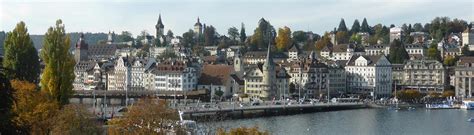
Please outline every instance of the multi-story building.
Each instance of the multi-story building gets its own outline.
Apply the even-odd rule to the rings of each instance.
[[[166,60],[158,64],[151,72],[154,77],[154,90],[163,91],[190,91],[196,89],[197,85],[198,77],[196,68],[192,66],[190,62],[179,60]]]
[[[424,93],[429,92],[443,92],[447,85],[447,81],[446,72],[443,64],[438,61],[434,60],[427,60],[421,59],[423,60],[411,60],[406,63],[403,69],[404,71],[404,76],[401,85],[404,89],[414,89]]]
[[[289,82],[292,83],[299,89],[303,90],[302,93],[298,93],[301,97],[315,98],[327,93],[328,80],[328,67],[323,63],[319,62],[316,58],[316,54],[313,52],[306,58],[291,62],[289,66],[286,67],[288,72],[291,77]]]
[[[346,81],[346,72],[344,67],[346,63],[340,63],[345,61],[336,61],[334,62],[329,62],[327,63],[328,67],[328,81],[329,85],[328,87],[331,95],[338,94],[346,93],[347,92]]]
[[[455,95],[458,97],[466,97],[470,98],[474,96],[474,57],[469,57],[465,56],[460,58],[455,69],[454,81],[455,87]]]
[[[359,56],[353,56],[347,63],[345,69],[347,73],[347,86],[350,93],[363,94],[368,94],[373,92],[376,98],[387,97],[391,96],[392,86],[392,69],[391,64],[384,55],[376,55],[372,56],[364,55]]]
[[[129,90],[130,86],[131,74],[130,70],[131,70],[130,62],[131,60],[125,57],[119,57],[116,61],[113,71],[108,73],[108,78],[109,84],[106,86],[108,86],[108,90]]]
[[[144,59],[136,59],[131,66],[130,75],[131,75],[131,79],[130,83],[131,83],[130,89],[133,90],[145,90],[145,70],[146,70],[145,67],[147,63],[146,62]]]
[[[365,55],[365,52],[362,50],[357,50],[355,49],[356,45],[354,44],[339,44],[341,45],[336,45],[331,48],[332,47],[326,47],[321,50],[321,56],[331,60],[349,60],[352,56]]]
[[[223,97],[230,97],[240,89],[235,87],[234,86],[231,81],[233,79],[231,75],[232,75],[236,72],[234,72],[234,67],[229,65],[215,65],[207,64],[203,66],[202,70],[201,75],[198,82],[198,89],[206,89],[210,90],[211,94],[211,97],[217,97],[216,92],[219,91],[223,92]]]
[[[390,50],[390,45],[388,44],[377,44],[375,45],[371,45],[366,47],[365,49],[366,55],[383,55],[387,56],[389,54]]]

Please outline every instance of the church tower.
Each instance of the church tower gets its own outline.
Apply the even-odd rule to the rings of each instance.
[[[114,35],[115,35],[113,31],[112,34],[109,30],[107,41],[107,44],[112,44],[114,41]]]
[[[197,21],[194,26],[194,30],[195,34],[200,35],[202,35],[203,30],[203,26],[200,22],[200,20],[198,16]]]
[[[236,75],[239,77],[243,77],[243,62],[242,64],[243,60],[242,55],[241,56],[240,50],[237,50],[234,57],[234,64],[233,62],[235,73],[236,71]]]
[[[81,32],[80,37],[77,43],[76,43],[74,55],[75,55],[75,59],[76,63],[79,63],[80,61],[84,61],[88,60],[88,45],[85,41],[83,32],[82,34]]]
[[[164,35],[164,26],[161,19],[161,14],[159,14],[159,16],[156,26],[155,24],[156,32],[156,38],[158,38]]]
[[[271,46],[269,42],[266,60],[263,65],[262,68],[263,77],[262,84],[264,88],[263,92],[262,90],[262,95],[261,95],[263,98],[270,99],[272,98],[274,94],[273,93],[274,88],[273,87],[275,79],[275,64],[272,57],[271,50]]]

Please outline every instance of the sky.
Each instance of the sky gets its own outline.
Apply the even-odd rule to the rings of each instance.
[[[357,18],[361,23],[364,17],[368,20],[369,25],[374,25],[380,23],[386,25],[394,24],[399,27],[404,23],[426,23],[438,16],[463,19],[469,22],[474,22],[474,0],[196,0],[0,0],[0,31],[11,31],[19,21],[25,21],[30,34],[44,34],[48,28],[54,25],[57,19],[62,19],[67,32],[106,32],[113,31],[117,33],[124,31],[129,31],[135,36],[144,30],[154,35],[159,13],[165,26],[165,32],[171,29],[175,35],[179,35],[193,28],[198,16],[203,24],[214,26],[221,35],[227,35],[227,28],[234,27],[240,29],[241,23],[245,24],[247,36],[252,34],[260,18],[265,18],[276,28],[287,26],[293,31],[300,30],[321,34],[336,28],[343,17],[349,29]]]

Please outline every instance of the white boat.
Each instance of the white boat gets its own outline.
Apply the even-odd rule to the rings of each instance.
[[[469,122],[474,122],[474,117],[472,117],[467,120]]]
[[[461,104],[460,108],[470,110],[474,109],[474,101],[470,100],[465,100],[463,101],[462,102],[462,106]]]

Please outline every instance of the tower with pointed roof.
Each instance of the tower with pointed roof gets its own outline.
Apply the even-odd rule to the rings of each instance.
[[[200,21],[200,19],[198,16],[197,21],[194,26],[194,30],[195,34],[200,35],[202,34],[203,30],[203,26]]]
[[[74,55],[75,55],[75,59],[76,63],[79,63],[80,61],[84,61],[88,60],[88,45],[85,41],[83,32],[82,34],[81,32],[80,37],[77,43],[76,43]]]
[[[161,15],[160,13],[159,16],[156,26],[155,24],[156,32],[156,37],[158,38],[164,35],[164,26],[162,22]]]
[[[273,97],[273,93],[274,87],[273,89],[275,77],[275,64],[272,57],[271,49],[271,45],[269,43],[268,47],[266,60],[263,65],[262,67],[262,71],[263,75],[262,82],[263,87],[262,96],[264,98],[269,99]]]

